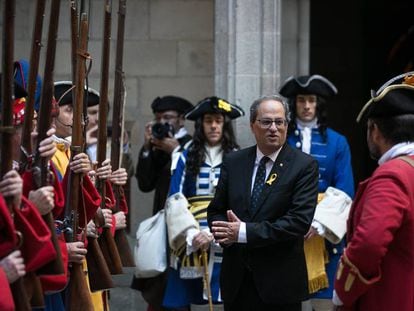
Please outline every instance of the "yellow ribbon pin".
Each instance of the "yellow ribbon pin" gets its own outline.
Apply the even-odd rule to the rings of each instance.
[[[268,186],[272,185],[272,183],[276,180],[277,176],[276,172],[275,174],[274,172],[273,174],[269,176],[268,181],[267,179],[266,184],[270,185]]]

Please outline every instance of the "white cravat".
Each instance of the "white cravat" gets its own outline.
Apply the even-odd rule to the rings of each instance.
[[[305,153],[310,154],[311,146],[311,140],[312,128],[317,128],[317,118],[315,118],[315,119],[309,122],[305,122],[298,119],[296,119],[297,126],[301,131],[302,151]]]

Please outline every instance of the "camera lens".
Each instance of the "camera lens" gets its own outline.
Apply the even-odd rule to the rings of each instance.
[[[173,127],[168,123],[155,123],[152,127],[152,133],[153,137],[158,139],[162,139],[169,136],[171,132],[172,136],[173,134]]]

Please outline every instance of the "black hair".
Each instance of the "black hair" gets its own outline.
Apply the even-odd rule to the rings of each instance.
[[[195,121],[195,128],[193,136],[193,142],[189,149],[186,164],[186,172],[194,177],[198,175],[201,166],[205,160],[205,147],[206,139],[203,128],[203,120],[205,115]],[[221,143],[221,146],[224,154],[231,152],[240,148],[236,141],[231,121],[228,117],[224,116],[224,120]]]
[[[326,129],[327,131],[327,120],[326,101],[323,97],[317,96],[316,116],[318,120],[317,125],[318,123],[318,130],[320,133],[324,142],[326,142],[327,138]],[[292,134],[297,128],[296,121],[297,114],[296,107],[296,95],[294,98],[290,98],[289,101],[291,116],[291,120],[289,124],[288,131],[288,135]]]
[[[289,105],[281,96],[277,95],[264,95],[255,100],[250,107],[250,123],[254,123],[256,120],[258,112],[258,109],[261,103],[265,101],[272,100],[276,101],[281,103],[284,108],[286,120],[289,124],[291,115],[290,112]]]
[[[391,117],[372,117],[371,120],[375,123],[387,142],[393,145],[404,142],[414,142],[414,114],[407,114]]]

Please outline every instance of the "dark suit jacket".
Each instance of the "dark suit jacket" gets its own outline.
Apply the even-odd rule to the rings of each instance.
[[[251,271],[255,285],[262,300],[268,304],[286,304],[298,302],[307,298],[308,294],[307,273],[303,247],[303,241],[312,221],[317,200],[318,186],[318,166],[316,161],[311,157],[285,144],[279,154],[269,176],[274,173],[278,175],[276,179],[271,185],[266,184],[259,200],[258,207],[255,213],[251,213],[250,204],[252,176],[256,154],[256,146],[228,154],[224,160],[221,170],[221,174],[214,198],[208,208],[208,219],[210,227],[213,221],[218,220],[227,221],[226,211],[230,209],[246,224],[247,244],[236,243],[224,248],[221,276],[221,288],[224,301],[230,303],[234,301],[246,271]]]

